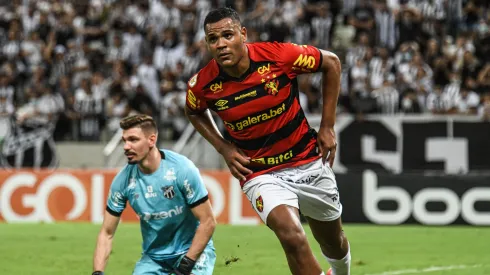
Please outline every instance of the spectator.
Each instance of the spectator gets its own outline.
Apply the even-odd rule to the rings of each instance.
[[[376,99],[377,105],[377,109],[379,113],[392,115],[399,112],[399,103],[400,95],[398,91],[394,86],[394,81],[395,77],[392,75],[384,78],[383,85],[382,87],[378,89],[373,91],[372,96]]]
[[[98,141],[101,133],[101,129],[103,110],[103,99],[98,96],[93,94],[93,91],[90,86],[90,79],[84,79],[81,81],[81,85],[75,92],[74,105],[74,109],[77,113],[79,120],[79,128],[80,140],[85,141]]]
[[[490,93],[486,93],[483,98],[483,103],[479,109],[479,113],[485,121],[486,121],[490,122]]]
[[[427,107],[426,105],[427,110],[433,114],[446,114],[450,113],[454,111],[454,99],[447,93],[443,91],[442,87],[438,86],[435,86],[432,92],[428,94],[426,102],[427,102]]]
[[[466,86],[464,86],[461,90],[458,96],[456,97],[455,102],[458,114],[467,115],[473,115],[477,114],[479,103],[480,105],[480,97],[478,94],[471,90]]]
[[[235,7],[248,31],[248,41],[289,41],[299,44],[310,44],[334,51],[342,60],[340,111],[361,114],[380,112],[387,114],[397,113],[478,114],[485,116],[488,112],[488,93],[490,89],[490,24],[489,8],[483,0],[348,0],[344,1],[296,0],[277,1],[233,0],[219,1],[197,0],[89,1],[89,4],[55,0],[41,3],[27,1],[13,1],[0,9],[0,117],[17,116],[22,123],[58,120],[55,135],[56,140],[98,140],[101,133],[106,130],[112,133],[118,119],[129,112],[141,112],[159,118],[161,125],[168,125],[173,131],[167,138],[177,139],[187,124],[182,112],[182,101],[188,79],[210,60],[204,41],[202,23],[207,12],[218,5],[227,4]],[[317,114],[322,110],[321,73],[299,78],[301,104],[305,106],[309,114]]]

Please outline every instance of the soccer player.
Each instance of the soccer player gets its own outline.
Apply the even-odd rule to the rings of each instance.
[[[208,275],[212,274],[216,258],[212,237],[216,223],[209,200],[208,195],[198,170],[192,162],[183,156],[168,150],[158,150],[157,145],[157,127],[151,116],[141,115],[135,115],[123,119],[119,124],[123,131],[122,139],[128,163],[116,176],[111,185],[102,227],[98,236],[94,257],[93,270],[93,275],[102,275],[111,252],[113,238],[127,201],[139,216],[143,243],[143,252],[133,271],[134,275],[143,274]]]
[[[220,8],[209,12],[204,22],[205,38],[208,49],[213,59],[189,80],[186,103],[186,114],[193,125],[215,148],[224,158],[232,174],[239,180],[243,190],[264,223],[273,230],[284,250],[292,274],[313,275],[325,274],[312,252],[300,222],[299,208],[309,222],[312,232],[331,268],[326,274],[345,275],[350,274],[350,259],[349,244],[342,230],[341,216],[342,208],[332,167],[336,149],[334,127],[337,101],[340,88],[340,62],[336,54],[307,45],[297,45],[289,43],[247,43],[247,30],[241,24],[238,14],[232,8]],[[317,134],[309,125],[299,103],[297,75],[322,71],[323,81],[323,109],[321,125]],[[226,126],[226,139],[222,137],[211,117],[208,108],[217,113]]]

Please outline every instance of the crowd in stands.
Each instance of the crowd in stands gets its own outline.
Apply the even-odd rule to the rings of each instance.
[[[0,134],[0,138],[10,123],[25,127],[36,127],[52,123],[56,126],[54,136],[57,141],[70,140],[98,141],[118,130],[119,119],[133,112],[145,113],[154,116],[162,127],[169,130],[164,138],[176,140],[188,124],[184,116],[186,81],[210,60],[204,41],[203,21],[207,13],[215,7],[230,6],[237,10],[248,31],[248,42],[273,41],[306,44],[333,51],[340,57],[343,65],[341,92],[338,111],[359,114],[381,113],[390,115],[400,113],[462,114],[490,118],[490,2],[486,0],[217,0],[93,0],[89,1],[51,0],[13,0],[0,2]],[[299,76],[300,101],[308,114],[321,114],[321,73]]]

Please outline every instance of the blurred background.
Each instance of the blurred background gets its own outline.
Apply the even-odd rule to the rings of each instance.
[[[458,274],[490,275],[488,242],[490,220],[490,2],[485,0],[96,0],[0,0],[0,222],[0,234],[6,242],[0,249],[0,257],[8,264],[0,267],[1,274],[81,274],[74,271],[89,270],[93,242],[103,215],[108,189],[115,174],[126,162],[120,142],[119,120],[131,113],[151,114],[158,123],[160,146],[186,155],[200,168],[219,224],[250,225],[257,229],[218,227],[216,242],[220,254],[239,262],[229,270],[229,260],[218,259],[216,274],[251,274],[238,271],[263,266],[272,267],[265,274],[288,274],[282,251],[255,214],[220,156],[194,129],[183,115],[187,81],[210,60],[204,41],[203,21],[209,11],[215,7],[230,6],[237,10],[248,31],[248,42],[277,41],[311,45],[334,52],[342,61],[342,77],[336,127],[338,146],[334,168],[344,208],[342,217],[350,240],[354,246],[353,274],[446,274],[447,270],[459,269]],[[123,240],[110,269],[115,274],[127,274],[138,257],[139,236],[136,215],[130,209],[124,213]],[[300,101],[312,127],[319,128],[322,106],[321,73],[299,76]],[[386,225],[417,224],[421,227],[373,227],[354,223]],[[81,221],[84,225],[70,223],[49,227],[43,223]],[[48,266],[46,262],[68,255],[59,262],[69,264]],[[29,268],[15,259],[28,257],[31,252]],[[16,222],[36,222],[36,226],[12,225]],[[454,225],[472,225],[471,227],[427,227]],[[219,129],[224,129],[220,120],[215,116]]]
[[[471,118],[477,123],[490,119],[490,17],[489,2],[484,0],[353,0],[344,1],[284,0],[255,1],[251,0],[144,0],[40,1],[17,0],[2,2],[0,11],[0,138],[2,142],[2,167],[110,167],[121,165],[121,153],[109,160],[117,146],[104,147],[117,138],[119,118],[135,112],[153,115],[160,127],[160,140],[165,146],[182,151],[192,134],[183,113],[186,81],[210,60],[205,47],[202,23],[206,14],[213,8],[226,5],[236,9],[248,31],[248,41],[278,41],[312,45],[333,51],[343,62],[342,85],[338,111],[339,117],[352,117],[359,122],[374,116],[379,123],[385,118],[395,118],[401,123],[408,117],[424,117],[423,122],[445,121],[448,116]],[[317,73],[299,77],[301,102],[314,128],[322,107],[321,74]],[[193,149],[204,145],[194,139],[195,145],[186,147],[196,154],[206,152],[213,156],[202,164],[210,168],[224,168],[210,151]],[[91,158],[71,157],[73,148],[83,148]],[[478,136],[488,132],[488,128],[482,128]],[[194,155],[193,160],[200,162],[200,158]]]
[[[202,169],[228,176],[226,165],[212,147],[197,133],[184,116],[186,82],[210,60],[204,41],[203,21],[207,13],[215,7],[230,6],[237,10],[248,33],[248,42],[274,41],[311,45],[337,53],[342,62],[342,79],[336,128],[339,145],[335,167],[346,205],[345,220],[355,222],[395,223],[408,222],[447,224],[455,223],[490,224],[490,146],[490,2],[483,0],[271,0],[265,1],[243,0],[49,0],[41,1],[16,0],[0,2],[0,164],[5,172],[4,182],[21,168],[52,172],[67,168],[77,172],[104,171],[121,167],[126,162],[120,145],[119,119],[133,113],[153,115],[159,126],[161,147],[177,151],[189,157]],[[322,106],[321,73],[299,76],[300,100],[312,127],[319,127]],[[381,185],[397,186],[385,193]],[[356,204],[357,199],[370,202],[362,207]],[[223,130],[222,122],[215,116],[219,128]]]

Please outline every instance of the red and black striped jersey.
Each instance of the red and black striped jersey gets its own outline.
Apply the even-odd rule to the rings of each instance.
[[[247,167],[255,173],[248,176],[247,180],[264,173],[278,169],[301,165],[319,158],[316,143],[316,131],[310,127],[300,106],[298,84],[296,78],[298,74],[315,72],[321,67],[322,57],[320,50],[312,46],[287,43],[278,43],[261,42],[246,44],[250,61],[250,66],[247,72],[240,78],[235,78],[228,75],[222,70],[215,60],[210,61],[207,65],[189,80],[188,85],[186,103],[189,109],[199,112],[208,108],[216,112],[225,124],[227,132],[226,138],[246,153],[251,159],[251,164]]]

